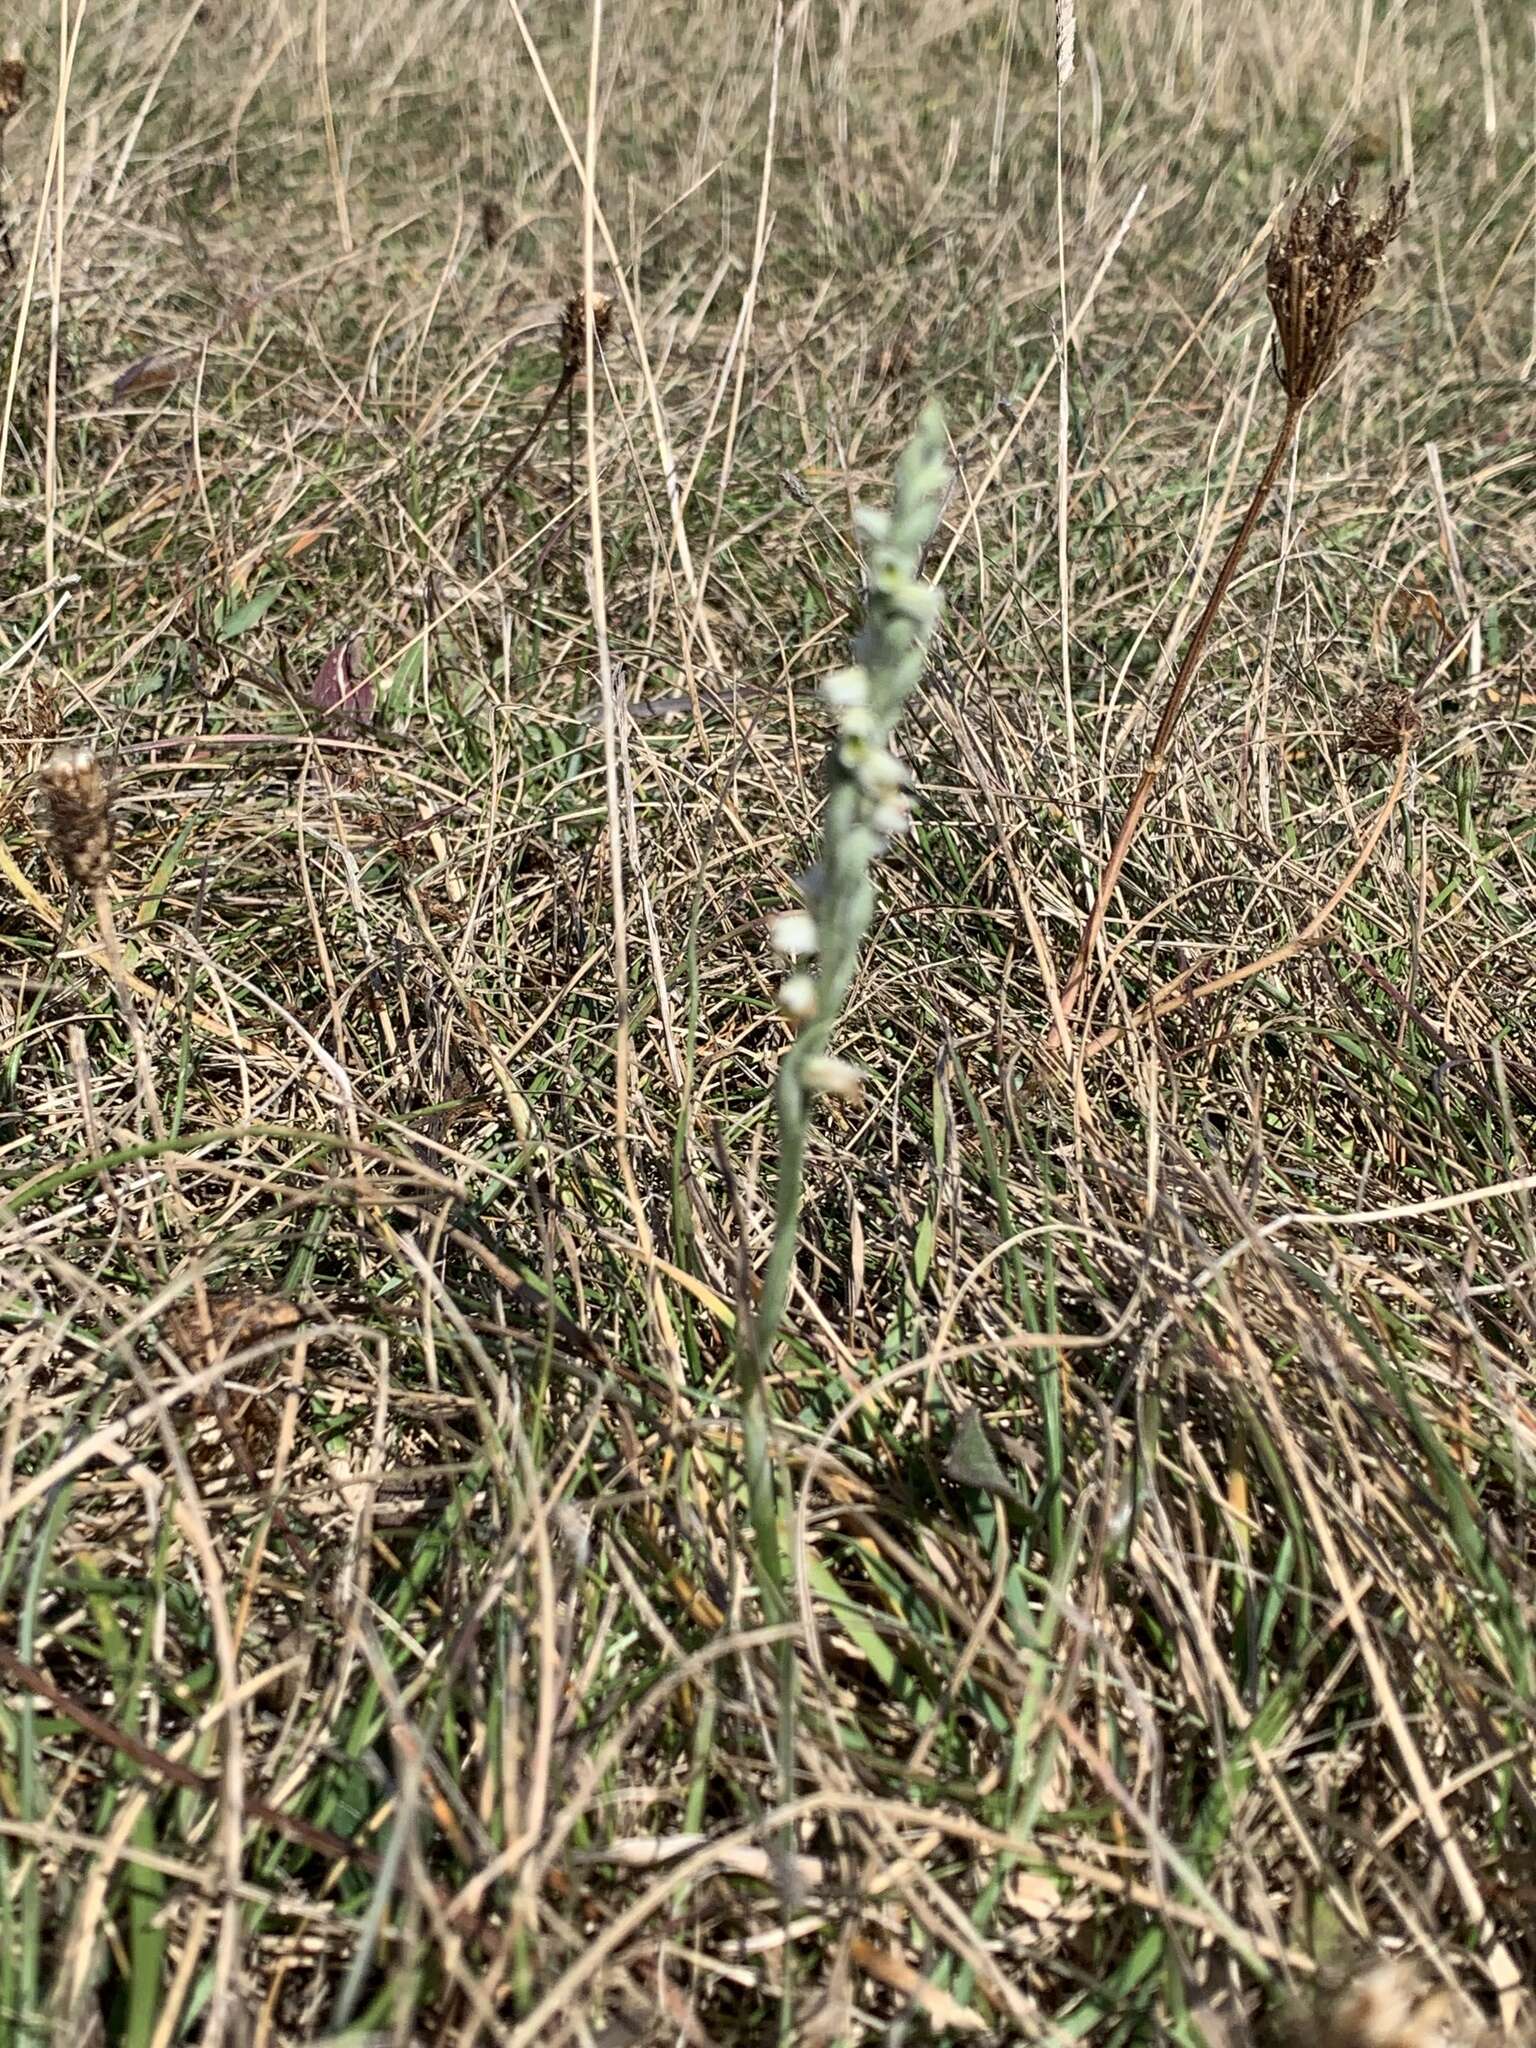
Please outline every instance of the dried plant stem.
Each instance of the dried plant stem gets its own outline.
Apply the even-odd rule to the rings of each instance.
[[[194,1214],[182,1190],[176,1153],[171,1145],[134,991],[145,988],[129,971],[114,916],[109,881],[112,865],[113,827],[110,789],[90,748],[60,748],[41,772],[49,836],[56,857],[73,882],[88,894],[102,942],[97,958],[105,966],[130,1039],[140,1091],[159,1154],[181,1238],[189,1253],[196,1235]],[[198,1348],[206,1355],[213,1345],[213,1323],[205,1280],[195,1261],[189,1270]],[[246,1474],[259,1491],[260,1482],[240,1432],[226,1419],[221,1395],[215,1395],[220,1422]],[[30,901],[35,894],[17,871],[16,878]],[[43,899],[36,898],[47,917],[62,929]],[[274,1499],[274,1516],[287,1529],[286,1519]]]
[[[544,407],[531,429],[502,467],[491,488],[491,495],[498,495],[510,485],[560,405],[588,363],[587,333],[589,319],[592,332],[591,350],[594,365],[613,322],[613,301],[590,286],[570,296],[563,309],[560,334],[562,358],[561,372]]]
[[[205,1280],[191,1253],[196,1230],[194,1214],[181,1186],[178,1159],[167,1143],[168,1133],[143,1026],[135,1004],[112,906],[109,881],[111,849],[110,805],[105,783],[92,757],[83,751],[56,757],[46,775],[56,850],[74,877],[88,889],[110,975],[131,1044],[145,1113],[161,1152],[160,1161],[178,1233],[187,1252],[196,1334],[205,1357],[213,1348],[213,1323]],[[229,1619],[225,1578],[208,1524],[170,1422],[160,1415],[167,1451],[180,1483],[174,1521],[198,1560],[224,1700],[221,1744],[223,1771],[217,1785],[219,1846],[227,1885],[237,1884],[240,1872],[245,1788],[244,1748],[239,1701],[238,1647]],[[219,2022],[224,1990],[237,1965],[240,1936],[239,1912],[230,1892],[222,1907],[211,2037],[222,2037]],[[86,1988],[77,1969],[71,2004],[76,2004]]]
[[[1081,1001],[1092,960],[1123,865],[1134,843],[1203,658],[1217,614],[1226,597],[1294,441],[1304,404],[1289,400],[1271,454],[1186,647],[1155,732],[1151,752],[1137,784],[1103,870],[1074,963],[1062,990],[1062,1011],[1069,1021]],[[1057,1042],[1054,1027],[1049,1043]]]
[[[109,892],[105,884],[100,882],[90,890],[92,908],[102,940],[102,953],[129,1035],[140,1085],[153,1134],[157,1141],[165,1141],[167,1132],[141,1022],[134,1000],[132,984],[116,925]]]
[[[580,369],[580,363],[568,364],[564,365],[547,401],[536,422],[506,461],[494,480],[489,495],[495,498],[508,488],[517,475],[529,453],[541,436],[563,398],[571,388]]]
[[[1064,201],[1064,127],[1065,87],[1071,76],[1075,49],[1075,16],[1071,0],[1057,0],[1058,89],[1056,110],[1055,211],[1058,297],[1058,356],[1059,360],[1057,462],[1057,574],[1060,609],[1060,647],[1061,683],[1069,783],[1074,792],[1081,786],[1071,658],[1071,566],[1069,504],[1070,350],[1066,276]],[[1073,805],[1071,827],[1080,852],[1087,853],[1081,812]]]
[[[217,1802],[221,1795],[220,1781],[151,1746],[60,1688],[47,1673],[25,1661],[0,1643],[0,1674],[10,1684],[41,1699],[100,1743],[156,1777]],[[304,1820],[249,1794],[242,1801],[247,1816],[317,1853],[372,1870],[378,1868],[378,1855],[329,1829]]]
[[[58,936],[64,929],[65,921],[20,868],[7,847],[0,845],[0,874],[51,932]],[[79,952],[115,979],[120,973],[122,984],[149,1007],[160,1009],[169,1007],[166,995],[128,970],[119,951],[115,975],[114,962],[103,947],[81,945]],[[194,1006],[187,1013],[198,1028],[236,1049],[248,1049],[260,1055],[270,1055],[271,1048],[263,1043],[243,1041],[226,1020]]]
[[[1120,873],[1139,830],[1219,612],[1295,438],[1303,410],[1334,374],[1344,343],[1368,302],[1385,254],[1402,227],[1407,201],[1407,184],[1388,188],[1385,205],[1376,217],[1363,225],[1354,207],[1357,177],[1352,172],[1329,200],[1303,194],[1283,232],[1272,243],[1266,263],[1266,289],[1274,324],[1270,360],[1286,397],[1286,407],[1272,452],[1180,662],[1154,737],[1152,748],[1106,862],[1075,959],[1061,993],[1061,1016],[1046,1041],[1053,1046],[1079,1004]]]
[[[102,940],[103,952],[133,1051],[136,1071],[152,1133],[158,1143],[165,1145],[168,1134],[143,1027],[135,1002],[106,881],[102,880],[90,887],[92,908]],[[174,1151],[167,1149],[160,1158],[183,1239],[190,1254],[195,1227],[192,1211],[181,1188],[178,1162]],[[191,1288],[199,1340],[205,1349],[212,1343],[213,1327],[205,1280],[194,1262],[191,1268]]]
[[[1328,898],[1291,939],[1255,960],[1192,987],[1187,986],[1191,974],[1182,974],[1167,984],[1128,1022],[1101,1033],[1083,1048],[1084,1061],[1097,1056],[1141,1025],[1171,1014],[1198,1001],[1230,989],[1295,958],[1314,945],[1371,860],[1403,793],[1412,747],[1411,735],[1400,748],[1393,781],[1350,867]]]

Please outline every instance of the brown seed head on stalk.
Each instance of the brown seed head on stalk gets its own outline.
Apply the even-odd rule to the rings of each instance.
[[[24,100],[27,71],[19,44],[10,42],[0,60],[0,132],[4,129],[19,110]]]
[[[563,308],[560,333],[563,371],[568,380],[582,368],[585,358],[586,297],[584,291],[578,290],[570,296]],[[595,346],[602,347],[611,327],[614,301],[600,293],[594,293],[592,299],[592,320]]]
[[[49,838],[54,852],[72,881],[90,888],[105,882],[110,872],[113,838],[110,798],[106,780],[92,750],[87,747],[65,747],[58,750],[43,767],[40,777]]]
[[[1354,721],[1345,735],[1345,744],[1353,751],[1376,755],[1393,755],[1415,743],[1424,730],[1425,719],[1411,692],[1400,685],[1383,685],[1364,694],[1354,707]]]
[[[1388,187],[1385,204],[1375,218],[1363,225],[1353,203],[1359,174],[1352,170],[1330,200],[1305,193],[1296,205],[1287,228],[1272,243],[1267,262],[1267,290],[1276,326],[1271,359],[1291,406],[1299,408],[1318,392],[1337,364],[1345,337],[1360,317],[1374,287],[1382,259],[1404,223],[1408,182]]]

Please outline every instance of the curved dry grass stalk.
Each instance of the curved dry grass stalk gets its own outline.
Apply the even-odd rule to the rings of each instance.
[[[1190,986],[1197,969],[1190,969],[1166,984],[1127,1022],[1100,1033],[1081,1048],[1082,1061],[1094,1059],[1143,1026],[1176,1013],[1200,1001],[1228,991],[1303,955],[1319,942],[1335,914],[1364,874],[1403,795],[1416,728],[1399,739],[1397,760],[1392,782],[1355,856],[1344,876],[1294,937],[1244,965]]]

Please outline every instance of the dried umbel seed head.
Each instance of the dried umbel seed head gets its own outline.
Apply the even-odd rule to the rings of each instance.
[[[110,871],[113,840],[108,784],[92,751],[86,747],[59,749],[43,767],[40,775],[48,834],[52,848],[71,880],[88,888],[105,882]]]
[[[1324,201],[1310,194],[1299,199],[1286,229],[1272,244],[1267,261],[1267,289],[1275,323],[1271,360],[1290,403],[1299,407],[1316,394],[1336,366],[1345,337],[1359,318],[1373,290],[1382,259],[1401,228],[1406,214],[1407,182],[1388,188],[1384,208],[1363,226],[1353,204],[1359,175],[1353,170],[1332,198]]]
[[[27,74],[25,63],[18,44],[13,42],[7,45],[4,56],[0,58],[0,131],[2,131],[19,110],[24,100]]]
[[[1354,719],[1345,736],[1345,744],[1354,751],[1377,755],[1393,755],[1413,745],[1423,732],[1425,720],[1410,691],[1402,686],[1387,685],[1366,693],[1354,708]]]
[[[567,374],[573,374],[582,367],[585,357],[586,294],[577,290],[566,302],[562,315],[560,335],[563,366]],[[591,304],[594,345],[601,348],[611,328],[613,313],[613,299],[595,292]]]

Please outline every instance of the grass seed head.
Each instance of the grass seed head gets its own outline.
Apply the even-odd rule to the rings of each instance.
[[[1291,405],[1302,406],[1323,386],[1337,364],[1344,340],[1368,302],[1386,251],[1399,232],[1405,219],[1408,185],[1389,186],[1383,210],[1363,226],[1354,204],[1359,174],[1353,170],[1328,200],[1306,193],[1298,201],[1286,228],[1271,245],[1267,263],[1267,289],[1275,323],[1271,360]]]
[[[1057,0],[1055,13],[1056,57],[1058,91],[1064,91],[1071,80],[1075,66],[1076,42],[1076,21],[1074,0]]]
[[[89,888],[105,882],[110,872],[113,838],[110,798],[106,779],[90,747],[61,747],[40,771],[48,835],[53,850],[72,881]]]

